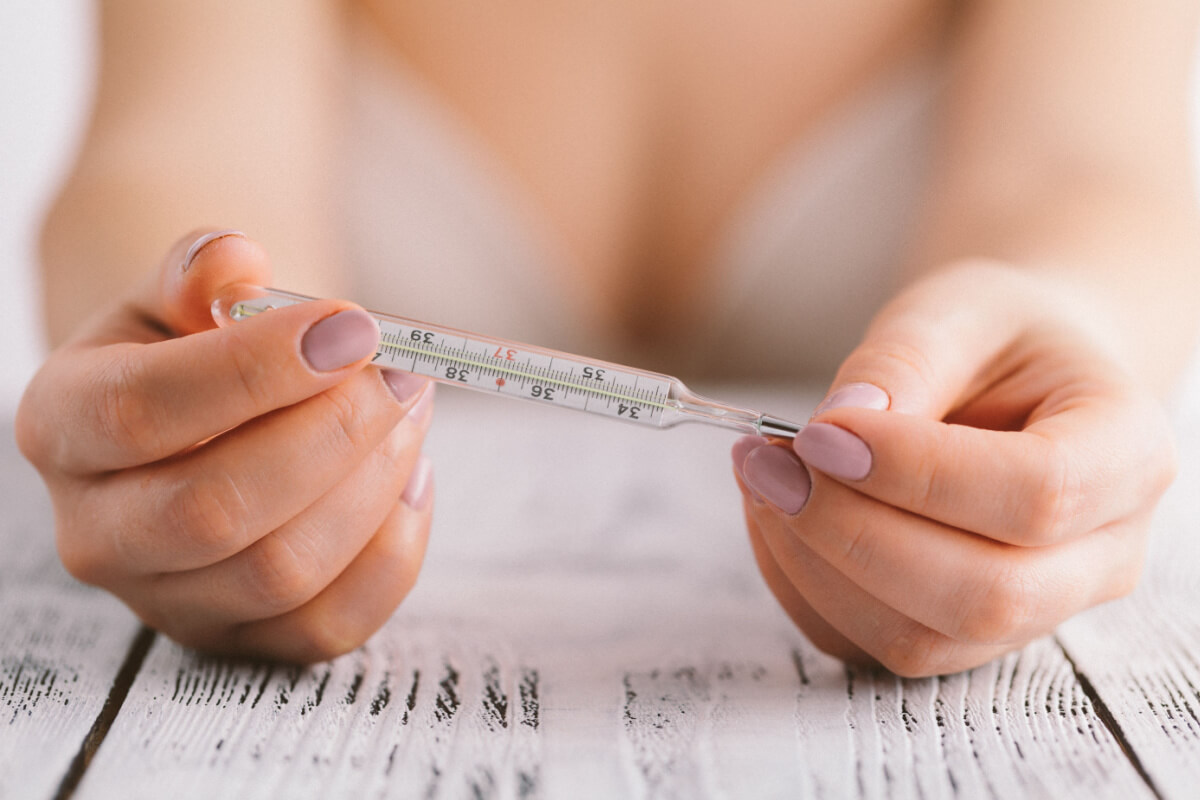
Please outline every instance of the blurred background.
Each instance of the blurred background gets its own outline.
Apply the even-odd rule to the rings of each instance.
[[[93,13],[91,0],[5,0],[0,5],[0,280],[5,294],[0,325],[0,417],[10,417],[22,390],[44,353],[35,267],[37,230],[41,216],[69,162],[86,120],[94,70]],[[1192,96],[1193,119],[1200,118],[1200,80]],[[1194,125],[1196,148],[1200,154],[1200,125]],[[1200,77],[1200,59],[1195,73]]]
[[[40,307],[35,280],[36,234],[42,213],[66,167],[86,121],[94,62],[92,0],[5,0],[0,5],[0,285],[4,295],[0,317],[0,417],[11,417],[22,389],[40,362],[44,346],[41,334]]]

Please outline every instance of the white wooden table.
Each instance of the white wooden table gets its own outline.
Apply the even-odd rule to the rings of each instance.
[[[903,680],[879,671],[848,669],[810,646],[777,608],[754,569],[727,456],[732,436],[699,426],[658,433],[559,411],[443,390],[428,448],[438,466],[437,511],[427,565],[416,591],[382,632],[356,653],[312,667],[286,667],[206,658],[147,631],[112,597],[71,582],[56,561],[46,494],[5,433],[0,443],[0,798],[322,797],[982,797],[1193,798],[1200,791],[1200,424],[1180,422],[1185,468],[1158,517],[1148,574],[1136,596],[1072,620],[1053,637],[968,673],[930,680]],[[816,398],[721,390],[721,396],[801,418]]]

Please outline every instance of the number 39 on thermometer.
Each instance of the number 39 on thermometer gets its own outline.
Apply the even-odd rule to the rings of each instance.
[[[677,378],[533,346],[370,311],[382,333],[374,362],[381,367],[412,372],[446,384],[494,394],[570,408],[651,427],[666,428],[687,421],[698,421],[756,434],[792,438],[801,427],[793,422],[713,401],[694,394]],[[237,297],[219,299],[212,310],[220,325],[243,320],[277,308],[314,299],[273,289],[239,286]]]

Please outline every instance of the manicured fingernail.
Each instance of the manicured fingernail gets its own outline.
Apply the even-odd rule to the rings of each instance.
[[[213,241],[230,236],[245,237],[245,234],[237,230],[229,229],[209,233],[202,236],[195,240],[189,248],[181,264],[181,270],[185,272],[188,270],[202,249]]]
[[[401,496],[401,500],[415,511],[423,511],[429,504],[432,492],[432,463],[428,456],[421,454],[410,476],[407,484]]]
[[[399,370],[383,369],[382,374],[383,380],[397,400],[402,403],[407,402],[429,385],[430,381],[413,373]]]
[[[415,425],[420,426],[425,424],[428,420],[432,413],[435,393],[435,388],[431,383],[407,414],[407,418],[411,420]]]
[[[890,399],[887,393],[879,387],[869,383],[860,382],[845,385],[830,394],[817,406],[812,415],[814,417],[828,410],[847,407],[886,410],[890,405]]]
[[[775,446],[763,446],[752,450],[746,457],[742,469],[743,480],[757,496],[788,514],[796,514],[803,508],[808,499],[811,489],[811,479],[799,458],[787,448]]]
[[[849,431],[835,425],[824,423],[810,423],[798,434],[793,443],[794,450],[804,462],[820,471],[835,477],[850,480],[861,480],[869,474],[872,464],[871,451],[863,440]]]
[[[302,354],[311,367],[318,371],[332,371],[356,362],[375,353],[379,338],[379,329],[374,320],[362,309],[348,309],[316,322],[304,335],[301,344]]]
[[[736,473],[744,482],[745,478],[743,468],[746,458],[752,451],[760,447],[768,445],[770,441],[765,437],[748,435],[740,438],[734,443],[731,453],[734,468]]]

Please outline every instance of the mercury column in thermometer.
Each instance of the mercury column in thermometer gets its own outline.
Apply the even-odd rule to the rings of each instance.
[[[801,426],[787,420],[717,402],[694,394],[677,378],[539,347],[370,311],[382,333],[374,363],[382,367],[409,371],[452,386],[575,409],[654,428],[667,428],[690,420],[760,435],[793,439]],[[214,304],[213,313],[219,323],[242,320],[278,308],[315,299],[275,289],[244,287],[237,300],[226,305],[222,300]]]

